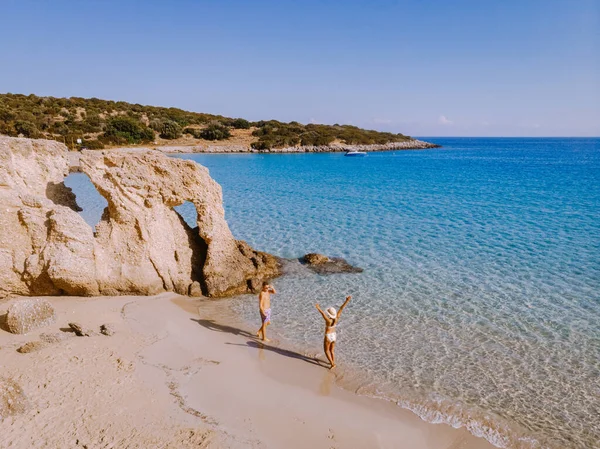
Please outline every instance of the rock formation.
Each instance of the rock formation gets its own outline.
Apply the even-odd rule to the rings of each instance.
[[[6,324],[10,332],[17,334],[25,334],[34,329],[46,326],[54,322],[55,318],[55,311],[48,301],[41,299],[30,299],[29,298],[19,300],[12,304],[9,308],[7,313]]]
[[[0,297],[10,294],[33,295],[81,295],[154,294],[164,291],[221,296],[246,292],[263,279],[275,277],[279,274],[278,262],[273,256],[255,251],[244,242],[235,240],[224,218],[221,188],[210,176],[207,169],[191,161],[169,158],[158,152],[134,150],[89,151],[81,153],[80,166],[109,204],[95,232],[76,212],[78,208],[73,193],[62,183],[69,170],[68,150],[64,145],[53,141],[0,137]],[[191,201],[198,212],[198,227],[191,229],[172,207]]]
[[[207,295],[218,296],[248,291],[248,280],[271,277],[277,275],[277,263],[272,256],[255,251],[246,244],[234,239],[224,217],[221,188],[210,176],[207,169],[192,161],[168,158],[160,153],[151,151],[121,150],[117,151],[85,151],[80,161],[82,171],[87,174],[100,193],[109,203],[101,222],[96,226],[96,274],[101,292],[130,292],[152,294],[166,290],[188,295],[194,281],[198,281]],[[173,208],[187,201],[193,203],[197,212],[197,228],[191,229]]]

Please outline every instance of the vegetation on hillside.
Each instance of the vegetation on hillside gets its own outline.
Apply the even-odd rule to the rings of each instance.
[[[261,150],[299,145],[328,145],[335,141],[348,144],[382,144],[410,139],[404,135],[362,129],[348,125],[327,125],[313,124],[303,125],[297,122],[283,123],[275,120],[251,122],[241,118],[231,118],[210,114],[190,112],[175,108],[157,107],[98,99],[41,97],[34,95],[0,94],[0,134],[58,140],[75,149],[77,140],[81,138],[85,147],[95,149],[112,146],[152,143],[158,138],[172,140],[187,135],[193,138],[212,141],[229,139],[232,135],[231,130],[250,130],[255,139],[251,147]]]

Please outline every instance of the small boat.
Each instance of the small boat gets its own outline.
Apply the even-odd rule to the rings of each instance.
[[[367,154],[367,152],[361,151],[355,151],[354,150],[346,152],[345,156],[366,156]]]

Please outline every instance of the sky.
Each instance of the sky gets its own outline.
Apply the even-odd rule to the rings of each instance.
[[[270,119],[308,123],[347,124],[417,136],[600,136],[600,0],[520,0],[302,1],[98,0],[48,1],[0,0],[0,91],[58,97],[92,97],[179,108],[253,120]]]

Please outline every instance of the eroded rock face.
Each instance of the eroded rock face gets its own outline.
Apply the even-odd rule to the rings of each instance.
[[[10,294],[33,295],[82,294],[99,294],[95,280],[94,241],[91,229],[77,213],[73,194],[62,182],[68,172],[67,149],[63,144],[53,141],[13,138],[0,136],[0,297]]]
[[[24,334],[34,329],[46,326],[54,322],[55,318],[55,311],[51,304],[46,300],[34,298],[27,298],[18,300],[10,306],[7,313],[6,324],[10,332],[17,334]]]
[[[277,262],[272,256],[255,251],[243,242],[235,240],[224,218],[221,187],[210,177],[207,169],[191,161],[169,158],[156,151],[115,150],[109,151],[83,151],[80,161],[82,171],[88,174],[92,182],[109,203],[101,222],[96,227],[96,268],[100,291],[108,293],[112,291],[151,294],[166,290],[183,294],[198,293],[193,283],[198,281],[208,296],[221,296],[248,291],[248,281],[254,278],[267,278],[276,276],[278,272]],[[187,201],[193,203],[197,212],[197,228],[191,229],[173,208]]]
[[[222,296],[250,291],[262,280],[279,275],[279,264],[273,256],[255,251],[245,243],[234,239],[225,220],[220,186],[210,177],[207,169],[191,161],[169,158],[158,152],[146,150],[85,151],[81,154],[80,166],[109,204],[95,232],[76,212],[78,208],[73,193],[62,183],[69,170],[68,150],[64,145],[53,141],[0,137],[0,298],[9,294],[34,295],[99,295],[135,294],[150,295],[165,291],[174,291],[183,294]],[[192,230],[172,207],[191,201],[198,212],[198,226]]]
[[[0,377],[0,421],[10,416],[26,411],[28,407],[28,401],[21,387],[12,379],[4,377]]]

